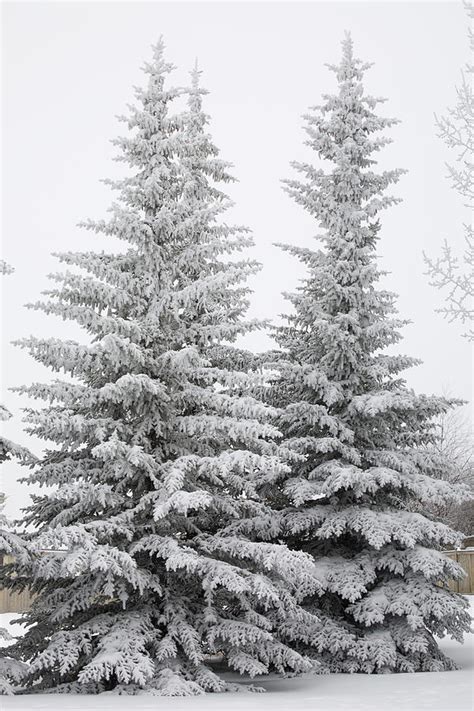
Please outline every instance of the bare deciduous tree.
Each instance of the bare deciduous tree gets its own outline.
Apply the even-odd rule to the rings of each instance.
[[[464,335],[470,341],[474,340],[473,320],[474,274],[474,234],[472,224],[465,224],[464,228],[465,248],[460,256],[456,255],[451,245],[446,240],[443,246],[441,255],[436,258],[424,257],[431,285],[439,289],[443,289],[445,294],[445,305],[437,310],[451,321],[456,320],[467,325],[468,329]],[[436,124],[439,130],[439,136],[456,154],[455,164],[448,164],[448,177],[454,190],[458,192],[464,201],[465,206],[471,210],[474,202],[474,164],[473,160],[474,136],[474,100],[472,82],[474,71],[474,65],[470,62],[463,71],[461,84],[457,89],[457,102],[454,108],[448,109],[447,115],[441,118],[436,118]],[[470,21],[474,16],[474,8],[472,2],[464,2],[465,7]],[[468,31],[471,54],[474,48],[474,34],[470,25]]]
[[[433,452],[432,463],[432,476],[442,478],[450,482],[455,486],[463,486],[466,490],[466,499],[461,503],[457,502],[435,503],[431,504],[427,507],[431,516],[441,520],[457,530],[469,535],[474,533],[474,442],[471,424],[466,414],[461,410],[454,410],[440,416],[438,424],[439,430],[437,440],[428,447]],[[469,498],[469,490],[473,495]]]

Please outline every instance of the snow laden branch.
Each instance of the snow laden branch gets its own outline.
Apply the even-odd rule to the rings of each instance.
[[[21,536],[16,533],[12,524],[4,514],[5,495],[0,491],[0,555],[14,556],[22,565],[30,560],[30,553]],[[19,684],[26,669],[25,663],[21,660],[13,658],[6,652],[5,656],[0,657],[0,694],[12,694],[16,684]],[[0,440],[0,465],[9,460],[15,459],[27,466],[33,465],[37,458],[25,447],[15,443],[1,435]],[[4,261],[0,259],[0,274],[7,275],[14,273],[15,269]],[[9,420],[12,416],[11,412],[0,402],[0,422]],[[10,641],[11,637],[5,629],[0,627],[0,638]]]

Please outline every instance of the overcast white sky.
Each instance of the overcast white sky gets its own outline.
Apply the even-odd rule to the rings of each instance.
[[[46,370],[8,342],[28,334],[77,337],[77,328],[23,308],[23,303],[36,300],[47,285],[46,274],[57,269],[51,251],[116,247],[75,227],[82,218],[103,216],[112,196],[98,179],[115,175],[118,169],[109,140],[125,129],[115,118],[133,98],[132,86],[144,83],[140,64],[150,56],[150,46],[163,33],[169,60],[178,66],[172,80],[183,85],[197,55],[203,72],[203,83],[210,91],[205,108],[212,118],[211,129],[222,156],[234,163],[237,182],[229,191],[236,204],[232,218],[253,228],[256,244],[253,254],[265,265],[262,274],[254,282],[253,315],[276,318],[286,307],[280,291],[293,289],[302,270],[296,262],[272,246],[273,241],[311,244],[317,226],[282,192],[279,180],[293,175],[288,162],[310,156],[304,147],[301,114],[334,87],[334,77],[323,64],[338,61],[344,29],[352,32],[357,55],[376,64],[365,77],[369,92],[389,98],[381,110],[403,121],[391,132],[394,142],[381,157],[381,166],[408,168],[396,191],[405,201],[382,216],[381,262],[391,273],[385,284],[399,294],[400,313],[413,321],[399,350],[423,358],[424,364],[408,373],[408,382],[420,392],[446,392],[471,400],[473,352],[460,335],[461,327],[447,324],[435,311],[442,298],[427,285],[421,251],[437,254],[445,236],[455,245],[462,246],[462,221],[468,218],[445,177],[449,153],[435,134],[434,113],[442,114],[455,100],[455,86],[468,56],[465,16],[461,2],[231,2],[3,3],[2,140],[3,144],[3,257],[17,268],[14,275],[3,278],[2,369],[2,400],[16,416],[5,426],[6,435],[39,451],[42,447],[21,433],[20,408],[27,403],[7,391],[10,386],[51,377]],[[4,467],[2,489],[10,496],[6,512],[15,516],[28,495],[15,481],[20,469],[13,463]],[[257,351],[270,345],[263,333],[246,342]]]

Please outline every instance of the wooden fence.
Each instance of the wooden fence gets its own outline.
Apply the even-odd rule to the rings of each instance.
[[[7,589],[0,589],[0,613],[20,613],[28,611],[31,605],[32,599],[32,595],[28,589],[24,590],[21,592],[14,592]],[[2,565],[14,562],[14,558],[9,555],[0,555],[0,565]]]
[[[20,613],[28,611],[31,605],[32,599],[31,593],[27,590],[25,590],[20,593],[14,592],[4,589],[0,589],[0,613]]]
[[[470,550],[454,550],[445,552],[447,556],[458,563],[465,571],[466,575],[463,579],[455,581],[450,581],[450,588],[455,591],[464,594],[474,594],[474,549]]]

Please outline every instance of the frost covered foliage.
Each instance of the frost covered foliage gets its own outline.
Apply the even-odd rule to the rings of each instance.
[[[11,527],[6,517],[3,512],[5,500],[5,495],[0,492],[0,556],[7,555],[22,555],[24,545],[20,537],[16,534],[12,532]],[[14,457],[26,465],[33,465],[35,461],[35,457],[28,449],[0,436],[0,465]],[[0,403],[0,421],[5,421],[11,417],[11,413]]]
[[[5,499],[4,494],[0,493],[0,567],[7,567],[3,556],[14,556],[17,561],[21,563],[27,563],[30,559],[28,552],[27,547],[21,537],[13,531],[10,523],[3,512]],[[9,650],[3,650],[4,656],[0,657],[0,695],[4,695],[13,694],[15,687],[21,680],[25,672],[26,666],[21,660],[14,658],[9,654]],[[4,628],[0,626],[0,641],[6,641],[11,642],[13,639],[9,632]]]
[[[339,625],[343,648],[331,637],[317,636],[307,645],[295,644],[296,649],[325,656],[330,669],[354,672],[422,671],[450,669],[455,665],[440,652],[433,635],[449,634],[458,640],[470,624],[463,599],[448,589],[447,580],[461,575],[459,567],[443,555],[440,548],[457,543],[459,534],[417,512],[418,504],[441,502],[459,495],[449,482],[433,479],[431,453],[423,446],[433,441],[436,417],[450,408],[450,402],[439,397],[418,395],[408,388],[400,373],[417,362],[409,357],[387,354],[383,349],[400,341],[394,295],[376,287],[381,273],[377,266],[376,248],[380,227],[378,213],[399,201],[384,191],[399,179],[402,170],[376,172],[374,156],[390,140],[381,133],[397,121],[377,116],[376,107],[383,100],[366,95],[361,81],[368,65],[354,58],[350,36],[345,37],[341,64],[330,67],[337,77],[338,91],[306,117],[307,142],[320,160],[320,165],[294,164],[302,179],[286,181],[287,192],[319,223],[321,250],[283,246],[307,266],[307,275],[296,292],[288,297],[294,308],[285,325],[275,330],[281,350],[270,355],[279,373],[271,393],[272,403],[282,409],[276,424],[285,436],[284,445],[298,458],[274,502],[281,508],[271,522],[262,520],[259,534],[267,540],[283,538],[292,547],[314,555],[324,594],[309,598],[307,607]]]
[[[184,92],[165,86],[166,76],[172,67],[164,61],[161,42],[146,68],[148,87],[137,90],[137,104],[125,119],[130,133],[116,142],[131,173],[110,185],[119,193],[107,220],[85,222],[86,229],[124,241],[127,250],[121,253],[67,252],[56,255],[69,269],[51,276],[56,285],[33,308],[79,323],[91,337],[89,346],[70,340],[28,338],[21,343],[41,364],[72,377],[20,388],[28,396],[43,401],[44,408],[27,410],[28,431],[57,445],[46,452],[29,481],[55,489],[33,499],[24,522],[36,529],[30,544],[44,552],[19,571],[38,596],[26,618],[31,627],[10,653],[30,664],[23,683],[27,691],[146,693],[161,695],[190,695],[230,688],[208,663],[213,655],[233,669],[252,676],[272,670],[307,671],[312,665],[273,631],[285,621],[293,637],[314,621],[296,602],[318,588],[311,557],[272,543],[258,543],[225,530],[235,520],[268,514],[259,491],[285,473],[272,438],[278,434],[269,421],[273,409],[243,393],[257,377],[238,368],[241,354],[230,345],[237,336],[259,326],[245,319],[248,289],[244,282],[259,266],[237,254],[253,242],[246,228],[228,226],[219,219],[230,203],[218,185],[232,180],[207,131],[197,68],[192,74],[192,87]],[[187,94],[187,109],[171,114],[177,97]]]
[[[23,544],[20,538],[10,530],[10,526],[3,512],[5,498],[4,494],[0,492],[0,555],[21,555],[24,550]],[[0,465],[9,460],[14,458],[26,465],[32,465],[35,461],[35,457],[27,448],[17,444],[6,438],[0,434]],[[3,260],[0,260],[0,275],[12,274],[15,270],[10,265]],[[10,419],[12,415],[8,409],[0,402],[0,422],[4,422]]]
[[[5,555],[14,556],[19,561],[27,562],[29,556],[24,541],[12,528],[4,513],[5,496],[0,491],[0,561],[2,563]],[[21,661],[6,656],[0,659],[0,694],[9,694],[13,692],[13,684],[21,679],[25,666]],[[26,464],[33,464],[34,456],[25,448],[0,435],[0,465],[6,461],[15,458]],[[14,269],[3,260],[0,260],[0,274],[4,275],[13,273]],[[11,412],[0,402],[0,422],[11,418]],[[11,636],[4,628],[0,627],[0,640],[11,640]]]
[[[13,529],[4,512],[5,495],[0,492],[0,568],[6,569],[8,565],[5,561],[5,556],[14,556],[17,562],[25,564],[30,560],[28,549],[23,540]],[[8,650],[4,650],[4,656],[0,657],[0,694],[2,695],[14,693],[15,685],[21,682],[26,666],[21,660],[14,658],[10,655]],[[9,632],[4,628],[0,626],[0,641],[12,641],[13,639]],[[5,461],[5,457],[0,461]],[[0,587],[5,587],[2,583]]]
[[[35,458],[27,448],[19,445],[6,438],[0,434],[0,464],[8,460],[15,458],[21,461],[25,464],[34,464]],[[5,261],[0,259],[0,275],[8,275],[14,273],[14,268]],[[12,416],[9,410],[0,402],[0,422],[9,420]],[[3,547],[3,543],[0,538],[0,553],[5,552],[10,553],[7,547]],[[3,507],[4,496],[0,494],[1,498],[0,505]],[[3,523],[3,519],[0,519]]]

